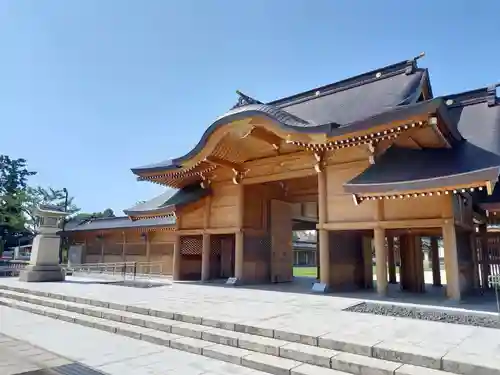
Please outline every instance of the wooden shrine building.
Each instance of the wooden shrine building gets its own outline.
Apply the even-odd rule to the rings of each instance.
[[[500,192],[493,194],[500,173],[500,107],[495,86],[434,98],[428,70],[418,67],[416,58],[378,69],[338,82],[267,103],[238,92],[239,102],[209,125],[196,146],[182,157],[132,169],[139,179],[177,189],[173,195],[168,193],[124,211],[127,217],[91,221],[69,229],[65,233],[73,242],[88,243],[86,261],[116,261],[141,257],[150,261],[168,259],[174,279],[195,279],[229,278],[234,283],[283,282],[292,281],[292,230],[294,226],[318,229],[320,275],[315,290],[335,290],[349,288],[369,288],[373,287],[372,244],[376,261],[376,291],[385,294],[393,267],[392,239],[399,236],[402,288],[412,291],[424,291],[424,281],[420,240],[422,236],[443,238],[447,297],[456,299],[484,283],[489,271],[484,265],[488,250],[478,245],[489,219],[500,207]],[[114,245],[105,249],[97,244],[104,238],[115,238]]]

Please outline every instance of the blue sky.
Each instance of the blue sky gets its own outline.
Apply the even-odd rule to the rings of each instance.
[[[412,57],[425,50],[426,56],[419,64],[429,68],[435,95],[464,91],[500,81],[500,21],[500,1],[426,0],[417,2],[361,0],[254,0],[246,2],[222,0],[0,0],[0,154],[26,158],[31,169],[39,172],[30,183],[57,188],[66,187],[83,211],[99,211],[111,206],[117,212],[163,191],[161,187],[145,182],[137,182],[129,168],[182,155],[195,145],[207,126],[235,103],[237,89],[264,101],[286,96]]]

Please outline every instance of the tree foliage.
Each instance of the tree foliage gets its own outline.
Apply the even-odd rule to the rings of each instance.
[[[15,243],[15,239],[21,236],[25,233],[26,217],[24,210],[24,206],[27,198],[27,182],[29,177],[37,173],[29,170],[28,170],[26,160],[21,158],[17,159],[12,159],[6,155],[0,155],[0,253],[5,244]]]

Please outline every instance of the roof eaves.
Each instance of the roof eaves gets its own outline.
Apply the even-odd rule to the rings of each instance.
[[[387,182],[364,184],[352,184],[348,183],[344,185],[344,189],[347,193],[358,194],[387,194],[411,191],[418,191],[432,189],[452,188],[455,186],[460,186],[482,181],[480,182],[495,180],[499,177],[500,166],[474,171],[464,173],[446,176],[431,178],[412,180],[393,182]]]
[[[331,125],[326,126],[322,125],[317,126],[283,110],[267,104],[251,104],[242,107],[238,107],[230,110],[223,115],[219,117],[210,125],[194,148],[186,154],[180,157],[164,162],[157,163],[146,166],[131,169],[134,174],[139,175],[144,173],[165,172],[182,168],[182,163],[198,154],[205,144],[212,133],[220,127],[231,122],[251,117],[266,117],[279,127],[286,130],[292,130],[296,132],[308,133],[313,132],[327,132]]]
[[[403,121],[409,118],[421,115],[434,113],[442,104],[442,98],[436,98],[424,102],[420,102],[394,108],[388,111],[383,112],[366,119],[354,122],[338,128],[332,128],[328,135],[329,137],[340,136],[349,133],[366,130],[378,126],[398,121]]]

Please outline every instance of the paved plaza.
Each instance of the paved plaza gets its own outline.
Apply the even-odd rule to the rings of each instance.
[[[82,279],[68,277],[68,281],[61,283],[22,283],[14,278],[0,279],[2,285],[133,306],[177,313],[268,329],[341,341],[360,346],[385,349],[472,364],[485,365],[491,368],[500,369],[500,335],[497,329],[485,328],[348,312],[342,310],[362,301],[362,299],[262,290],[254,288],[232,288],[219,286],[179,283],[147,289],[142,289],[99,284]],[[134,365],[137,371],[129,372],[135,374],[155,374],[157,367],[164,369],[182,367],[182,374],[258,374],[259,372],[236,366],[237,372],[228,364],[199,356],[51,319],[0,306],[0,332],[42,347],[60,355],[100,369],[112,374],[126,374]]]
[[[168,375],[172,374],[195,375],[263,375],[266,374],[235,365],[137,340],[77,325],[0,306],[0,332],[15,338],[24,340],[32,344],[46,349],[59,355],[81,363],[109,375]],[[12,369],[35,370],[43,366],[24,361],[25,356],[18,352],[19,346],[13,346],[9,352],[3,352],[0,360],[3,364],[4,357],[12,363]],[[22,372],[5,372],[5,368],[0,363],[0,375],[20,374]]]
[[[37,375],[43,375],[42,370],[46,369],[57,368],[60,366],[69,365],[72,361],[21,340],[18,340],[0,333],[0,375],[6,375],[23,374],[38,371]],[[4,328],[6,323],[4,320],[5,316],[4,311],[0,310],[0,327]],[[29,321],[35,317],[25,317]]]

